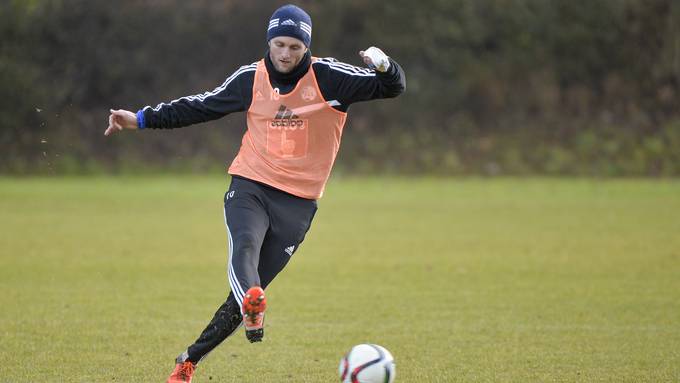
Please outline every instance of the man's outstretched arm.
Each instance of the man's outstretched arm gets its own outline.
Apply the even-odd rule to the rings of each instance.
[[[109,126],[105,132],[107,136],[124,129],[168,129],[177,128],[220,118],[228,114],[246,110],[246,106],[249,102],[255,68],[254,64],[238,68],[223,84],[212,91],[197,95],[182,97],[167,103],[161,103],[155,107],[147,106],[134,113],[127,110],[112,110],[109,119]]]

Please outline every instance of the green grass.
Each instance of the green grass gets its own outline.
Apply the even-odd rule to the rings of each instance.
[[[268,290],[269,307],[265,343],[249,345],[241,331],[221,345],[200,365],[194,382],[335,382],[339,358],[354,344],[368,342],[383,344],[396,356],[398,382],[668,382],[680,380],[680,181],[617,180],[605,181],[542,179],[342,179],[330,183],[305,244]],[[221,206],[227,178],[180,177],[0,179],[0,382],[162,382],[173,367],[173,358],[196,338],[227,294],[226,243]]]

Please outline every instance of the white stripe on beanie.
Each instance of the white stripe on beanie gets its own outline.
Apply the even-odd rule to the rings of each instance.
[[[312,33],[312,29],[310,25],[302,21],[300,21],[300,29],[305,32],[311,37]]]

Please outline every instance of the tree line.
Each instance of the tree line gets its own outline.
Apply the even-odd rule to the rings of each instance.
[[[407,92],[396,100],[351,106],[336,171],[349,173],[454,174],[530,174],[615,176],[680,176],[680,4],[672,0],[445,0],[369,2],[355,0],[297,1],[313,18],[312,54],[332,58],[362,66],[358,51],[372,45],[379,46],[403,66],[407,75]],[[201,125],[169,131],[149,131],[103,138],[109,108],[134,109],[214,89],[241,65],[252,63],[264,55],[267,20],[280,1],[122,0],[115,2],[76,0],[10,0],[0,3],[0,174],[56,174],[171,170],[204,171],[224,168],[238,149],[245,126],[243,113]]]

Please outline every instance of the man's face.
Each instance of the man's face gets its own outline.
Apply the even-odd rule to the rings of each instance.
[[[271,39],[269,42],[270,54],[270,58],[276,70],[282,73],[289,73],[298,65],[307,51],[307,48],[302,41],[292,37],[280,36]]]

